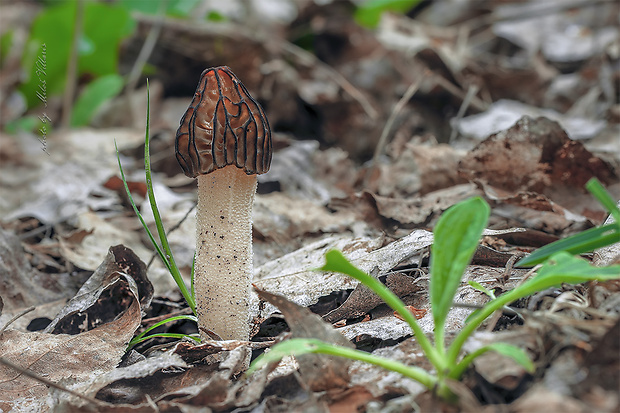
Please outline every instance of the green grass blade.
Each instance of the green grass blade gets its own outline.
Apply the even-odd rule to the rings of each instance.
[[[192,335],[177,333],[156,333],[142,338],[138,340],[132,340],[128,346],[127,351],[133,346],[142,342],[150,339],[159,337],[170,338],[189,338],[199,343],[200,343],[200,338],[196,335]]]
[[[128,345],[127,349],[131,348],[134,345],[142,341],[146,334],[158,327],[167,323],[176,321],[181,320],[188,320],[197,323],[197,317],[190,315],[179,315],[181,316],[176,316],[168,318],[156,323],[148,328],[144,331],[132,339]]]
[[[419,382],[429,389],[433,389],[438,382],[437,378],[420,368],[406,365],[396,361],[380,357],[361,351],[326,343],[316,339],[300,339],[291,339],[277,344],[271,348],[269,352],[265,353],[257,358],[251,365],[246,374],[249,375],[261,368],[269,363],[280,360],[285,356],[299,356],[304,354],[313,353],[331,355],[361,361],[381,367],[391,371],[394,371]]]
[[[559,252],[551,257],[538,271],[537,275],[518,287],[506,293],[487,303],[469,323],[465,325],[456,337],[448,350],[448,361],[454,364],[465,341],[480,325],[490,315],[504,306],[519,299],[554,286],[561,285],[562,283],[577,284],[589,281],[604,281],[620,279],[620,265],[604,267],[595,267],[583,259],[575,257],[566,252]]]
[[[445,366],[444,360],[440,357],[435,349],[422,330],[413,314],[409,311],[401,300],[381,282],[358,268],[348,261],[340,251],[334,250],[330,250],[325,255],[326,261],[324,266],[319,269],[323,271],[338,272],[349,276],[359,281],[370,289],[382,299],[408,323],[425,354],[438,370],[442,370]]]
[[[473,361],[477,357],[489,351],[494,351],[505,356],[510,358],[525,368],[528,373],[533,374],[535,370],[535,366],[528,356],[526,352],[520,348],[506,343],[497,342],[484,346],[469,354],[450,372],[449,377],[455,380],[459,380],[467,368]]]
[[[162,260],[169,262],[169,270],[172,276],[189,306],[194,314],[196,313],[195,302],[184,281],[176,264],[168,242],[166,234],[160,214],[157,205],[153,189],[150,159],[150,94],[147,80],[147,113],[145,139],[145,168],[147,191],[148,196],[154,218],[162,247],[165,253],[165,257],[161,256]]]
[[[447,315],[452,306],[454,296],[459,285],[466,267],[471,260],[475,251],[490,214],[490,207],[480,196],[456,204],[443,213],[434,230],[434,241],[431,248],[430,269],[430,298],[435,330],[435,344],[440,353],[444,354],[444,326]]]
[[[601,204],[614,218],[617,225],[620,226],[620,210],[617,205],[615,201],[602,185],[596,178],[591,178],[586,184],[586,188]]]
[[[126,193],[132,206],[134,210],[149,238],[153,246],[156,250],[158,254],[161,258],[168,271],[171,272],[170,264],[164,255],[159,245],[156,241],[154,237],[143,218],[137,206],[129,189],[124,172],[120,159],[120,156],[116,142],[114,141],[119,169]]]
[[[535,251],[531,254],[516,263],[516,266],[527,267],[541,263],[557,252],[565,251],[571,254],[576,255],[593,251],[596,249],[613,244],[620,241],[620,227],[616,222],[599,227],[591,228],[567,238],[549,244]]]
[[[191,289],[191,293],[192,297],[194,300],[195,302],[195,298],[194,281],[195,269],[196,253],[194,253],[192,264],[190,277]]]
[[[495,293],[479,283],[475,281],[471,280],[467,282],[472,288],[485,294],[491,298],[491,299],[495,299],[496,298]]]
[[[620,241],[620,210],[614,200],[596,178],[591,178],[585,186],[588,190],[614,218],[615,222],[599,227],[589,229],[562,240],[557,241],[541,248],[516,263],[516,266],[529,267],[543,262],[552,255],[561,251],[565,251],[575,255],[591,252],[599,248],[611,245]]]

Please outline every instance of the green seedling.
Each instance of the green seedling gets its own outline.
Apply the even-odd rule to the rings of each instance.
[[[586,185],[586,189],[592,194],[611,215],[616,221],[599,227],[592,228],[569,237],[552,243],[541,248],[516,263],[516,266],[529,267],[543,262],[559,251],[565,251],[575,255],[587,253],[606,246],[612,245],[620,241],[620,211],[615,202],[601,184],[596,178],[592,178]]]
[[[445,321],[465,269],[473,255],[489,216],[489,205],[480,198],[474,198],[455,205],[444,213],[435,228],[430,267],[430,300],[434,323],[434,343],[425,335],[412,313],[405,307],[404,303],[381,282],[354,266],[337,249],[326,253],[326,264],[319,270],[343,273],[361,282],[378,295],[407,322],[424,353],[437,371],[433,374],[417,367],[408,365],[364,352],[330,344],[314,339],[293,339],[277,344],[268,352],[257,358],[250,367],[248,375],[269,363],[278,360],[287,355],[300,355],[308,353],[318,353],[338,356],[370,363],[401,374],[418,381],[444,399],[454,401],[456,397],[449,387],[448,380],[458,380],[475,358],[488,351],[494,351],[512,359],[524,367],[526,371],[533,373],[536,368],[523,349],[504,343],[494,343],[486,345],[463,357],[460,352],[466,341],[489,316],[510,303],[544,289],[564,283],[576,284],[588,281],[616,279],[620,278],[620,266],[594,267],[584,260],[563,252],[555,253],[539,270],[537,275],[513,290],[493,299],[469,319],[450,345],[446,349],[445,336]]]
[[[158,327],[167,323],[182,320],[188,320],[197,323],[197,317],[190,315],[181,315],[177,316],[171,317],[156,323],[148,328],[140,334],[133,338],[128,344],[127,349],[131,348],[135,345],[142,342],[155,337],[180,338],[185,338],[187,337],[199,342],[201,341],[198,334],[193,334],[189,335],[177,333],[156,333],[149,336],[145,335]]]
[[[150,133],[149,129],[150,121],[150,96],[147,80],[147,117],[145,135],[145,151],[144,156],[147,191],[148,197],[152,210],[161,245],[155,239],[143,218],[137,206],[129,189],[120,159],[120,155],[115,141],[115,145],[119,169],[126,193],[131,204],[158,255],[169,272],[172,276],[180,291],[195,316],[196,312],[196,307],[193,292],[193,265],[191,277],[192,281],[189,291],[185,284],[178,267],[174,259],[166,234],[156,201],[153,189],[150,159]],[[196,321],[194,316],[179,316],[166,319],[161,322],[156,324],[132,340],[128,347],[128,349],[139,342],[155,337],[184,337],[187,335],[171,335],[167,333],[158,333],[144,337],[144,334],[157,327],[165,323],[184,319]],[[195,340],[197,339],[190,335],[189,337]]]

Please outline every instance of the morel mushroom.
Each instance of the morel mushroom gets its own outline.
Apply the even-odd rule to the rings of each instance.
[[[268,172],[271,162],[272,148],[270,127],[262,107],[252,98],[246,88],[227,66],[206,69],[202,74],[192,102],[182,118],[176,135],[175,148],[177,159],[186,175],[198,179],[197,232],[194,284],[199,329],[202,339],[214,338],[214,334],[225,340],[249,340],[249,292],[252,275],[252,209],[257,183],[257,174]]]

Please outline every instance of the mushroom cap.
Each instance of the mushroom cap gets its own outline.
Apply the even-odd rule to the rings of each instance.
[[[182,118],[176,134],[175,147],[176,157],[184,172],[189,177],[194,178],[201,174],[206,174],[229,165],[235,165],[249,175],[266,173],[270,167],[272,152],[272,146],[270,126],[261,105],[251,97],[247,89],[228,67],[221,66],[207,69],[202,72],[199,83],[191,103]]]

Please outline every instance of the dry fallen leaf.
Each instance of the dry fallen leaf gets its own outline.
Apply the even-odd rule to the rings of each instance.
[[[276,306],[283,314],[291,331],[293,338],[312,338],[345,347],[354,347],[351,343],[329,324],[323,321],[320,316],[316,315],[306,308],[299,306],[283,297],[260,290],[255,288],[260,298]],[[302,380],[314,391],[323,391],[336,388],[343,388],[348,386],[348,368],[351,363],[349,359],[317,354],[307,354],[296,358],[298,362]]]

